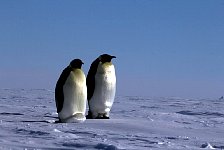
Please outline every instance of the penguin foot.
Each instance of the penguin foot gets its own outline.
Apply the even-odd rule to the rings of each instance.
[[[99,113],[97,117],[94,119],[110,119],[109,116],[108,116],[104,113],[105,114],[101,114]]]
[[[61,119],[60,117],[59,120],[55,121],[55,123],[80,123],[85,121],[86,119],[86,117],[81,113],[76,113],[76,114],[66,118]]]
[[[98,116],[94,119],[111,119],[109,117],[105,116]]]
[[[92,112],[88,111],[88,115],[86,115],[86,119],[110,119],[109,116],[108,116],[104,113],[100,113],[96,116],[98,117],[93,117]]]

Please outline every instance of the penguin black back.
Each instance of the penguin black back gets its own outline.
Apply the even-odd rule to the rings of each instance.
[[[97,71],[98,63],[99,65],[100,60],[98,57],[91,65],[87,75],[86,83],[87,85],[87,97],[88,101],[90,100],[93,95],[95,86],[95,75]]]
[[[69,66],[66,67],[61,74],[56,84],[55,91],[55,100],[57,109],[57,113],[58,113],[62,110],[64,101],[63,87],[69,75],[73,68],[77,68],[81,69],[81,67],[83,63],[80,59],[75,59],[71,61]]]

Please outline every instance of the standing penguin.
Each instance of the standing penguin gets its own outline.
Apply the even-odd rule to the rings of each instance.
[[[87,98],[87,94],[86,79],[81,67],[83,63],[80,59],[75,59],[71,61],[69,66],[64,69],[58,80],[56,84],[55,93],[55,98],[58,116],[60,122],[81,122],[85,120],[86,102]]]
[[[115,59],[117,57],[106,54],[102,54],[104,55],[101,55],[92,63],[87,76],[87,96],[89,107],[89,111],[87,116],[87,119],[109,119],[109,113],[113,104],[115,96],[116,88],[116,79],[115,68],[111,61],[114,57]]]

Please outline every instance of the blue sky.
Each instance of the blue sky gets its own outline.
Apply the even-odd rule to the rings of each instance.
[[[86,75],[92,61],[97,58],[100,54],[109,53],[118,57],[113,61],[116,66],[117,78],[117,95],[154,96],[206,97],[219,97],[224,95],[224,4],[223,0],[174,0],[170,1],[160,0],[115,0],[111,1],[97,0],[92,1],[82,0],[19,0],[0,0],[0,88],[41,88],[54,89],[57,80],[63,68],[67,66],[70,61],[75,58],[80,58],[85,62],[83,69]]]

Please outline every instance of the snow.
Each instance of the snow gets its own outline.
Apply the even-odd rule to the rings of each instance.
[[[0,149],[102,149],[106,150],[125,149],[139,149],[143,150],[154,149],[190,149],[224,149],[224,111],[223,107],[224,103],[222,99],[197,99],[167,98],[159,97],[155,98],[136,96],[137,97],[121,96],[117,96],[111,112],[109,120],[97,120],[93,119],[80,123],[55,123],[57,116],[54,98],[54,91],[43,89],[0,89]]]

